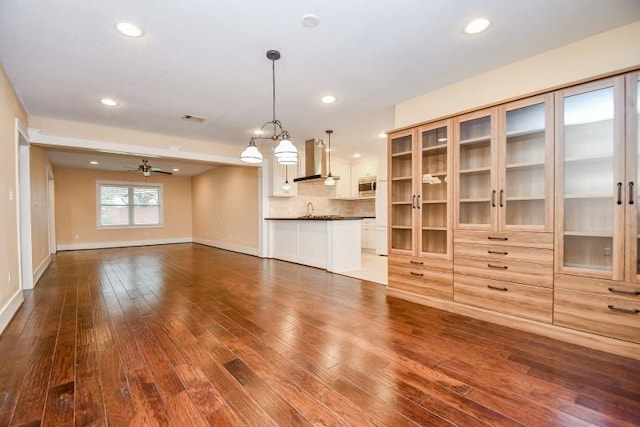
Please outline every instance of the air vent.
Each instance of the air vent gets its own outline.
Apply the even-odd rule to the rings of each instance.
[[[187,114],[186,114],[182,116],[182,120],[198,123],[202,123],[206,121],[206,118],[201,117],[193,115]]]

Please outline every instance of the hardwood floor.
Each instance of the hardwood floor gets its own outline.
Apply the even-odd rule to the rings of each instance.
[[[640,425],[640,362],[397,300],[386,300],[383,286],[279,261],[261,259],[193,244],[162,246],[60,253],[0,338],[0,425],[145,425],[205,426],[212,425],[297,426],[315,424],[338,425],[530,425],[535,426]]]

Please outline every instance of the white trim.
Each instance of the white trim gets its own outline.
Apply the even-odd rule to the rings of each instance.
[[[57,250],[60,251],[95,249],[142,246],[167,244],[188,243],[192,242],[192,237],[184,237],[182,238],[159,239],[149,240],[123,241],[109,242],[82,243],[74,244],[57,244]]]
[[[221,249],[256,256],[262,258],[261,252],[259,248],[250,247],[239,245],[237,245],[198,238],[194,238],[192,242],[196,243]]]
[[[39,280],[46,270],[50,264],[52,260],[52,258],[51,254],[48,254],[48,255],[40,264],[35,270],[33,274],[33,281],[34,287],[37,285]]]
[[[240,165],[250,167],[245,163],[240,161],[239,157],[233,157],[191,152],[183,151],[173,148],[162,148],[121,143],[115,143],[106,141],[42,134],[40,129],[34,128],[29,128],[30,141],[34,143],[60,147],[78,148],[122,154],[141,156],[167,157],[177,159],[196,160],[226,164]]]
[[[17,244],[19,266],[18,277],[19,289],[33,289],[33,267],[31,225],[30,166],[30,147],[28,134],[24,131],[19,119],[15,118],[15,142],[16,168],[15,197],[17,217],[18,245]]]
[[[5,329],[11,320],[22,304],[24,300],[24,298],[22,290],[17,290],[0,311],[0,335]]]

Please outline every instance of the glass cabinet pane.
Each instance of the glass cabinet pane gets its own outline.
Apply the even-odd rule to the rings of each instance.
[[[525,107],[511,110],[506,112],[505,180],[504,196],[504,224],[520,226],[545,226],[545,208],[546,178],[545,174],[546,130],[545,103],[539,103]]]
[[[423,131],[421,135],[421,174],[422,197],[420,205],[422,218],[421,241],[422,253],[447,254],[447,221],[448,217],[447,200],[447,190],[449,178],[447,174],[448,168],[447,161],[449,138],[447,126]]]
[[[491,117],[488,116],[461,122],[459,129],[460,134],[459,145],[459,180],[458,184],[459,194],[459,224],[482,224],[489,225],[491,221],[491,199],[492,195],[491,170]]]
[[[614,214],[614,91],[612,87],[601,89],[566,97],[564,101],[563,129],[564,151],[563,165],[564,170],[564,266],[571,267],[612,271],[613,224]]]
[[[412,136],[408,135],[396,138],[392,138],[390,143],[391,161],[391,239],[390,245],[391,249],[411,251],[413,247],[412,228],[412,224],[414,200],[414,195],[412,183],[413,171]]]

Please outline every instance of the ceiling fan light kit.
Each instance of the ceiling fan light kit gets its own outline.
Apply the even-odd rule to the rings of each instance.
[[[172,172],[163,171],[161,168],[157,168],[150,165],[146,159],[142,159],[142,164],[139,165],[137,169],[130,169],[133,171],[137,171],[142,172],[143,177],[149,177],[153,174],[151,173],[156,173],[168,175],[172,175]]]
[[[241,154],[240,158],[242,162],[253,164],[262,163],[263,157],[255,143],[258,140],[266,140],[279,141],[274,151],[274,155],[277,159],[277,163],[283,165],[292,165],[298,163],[298,153],[290,138],[289,134],[283,127],[280,121],[276,119],[275,102],[275,61],[281,58],[280,52],[276,50],[268,50],[266,56],[272,63],[272,120],[263,124],[259,132],[255,132],[257,136],[251,138],[249,144]],[[269,125],[273,125],[273,135],[265,137],[265,127],[269,127]]]

